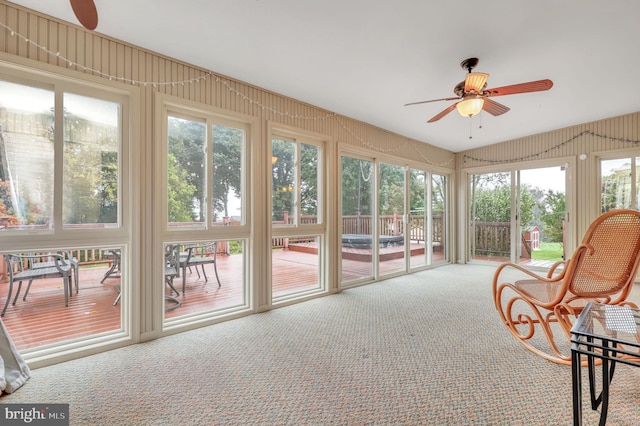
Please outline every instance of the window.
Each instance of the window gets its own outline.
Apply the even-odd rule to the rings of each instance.
[[[118,203],[118,193],[120,130],[120,104],[113,102],[74,94],[64,93],[64,158],[63,181],[63,219],[65,227],[88,225],[116,226],[119,222]]]
[[[26,299],[24,290],[18,303],[8,305],[2,321],[15,339],[16,345],[26,358],[55,355],[57,348],[64,344],[64,351],[81,350],[87,345],[95,345],[96,339],[102,344],[129,336],[131,312],[132,277],[137,271],[132,267],[130,229],[132,203],[121,203],[132,198],[128,188],[132,187],[129,170],[128,115],[131,92],[113,85],[103,86],[65,79],[62,83],[55,75],[32,73],[27,69],[3,68],[0,80],[0,231],[2,235],[0,266],[4,266],[3,277],[11,280],[3,254],[23,259],[22,268],[48,268],[64,259],[70,269],[72,288],[64,286],[64,273],[34,279]]]
[[[273,137],[272,142],[272,224],[295,225],[318,223],[322,223],[322,219],[319,215],[319,180],[321,151],[320,146],[304,143],[297,143],[281,137]]]
[[[322,179],[323,153],[322,144],[311,140],[304,135],[289,137],[274,135],[272,139],[272,177],[271,181],[272,195],[271,215],[272,219],[272,301],[276,303],[284,300],[325,290],[326,286],[323,282],[323,262],[324,232],[322,208]]]
[[[119,220],[119,152],[121,128],[120,123],[120,103],[64,92],[61,97],[61,108],[56,110],[56,91],[3,81],[0,85],[3,103],[1,132],[2,156],[0,171],[2,198],[0,210],[7,225],[3,230],[52,230],[55,225],[55,176],[62,173],[62,222],[65,228],[118,226]],[[57,139],[55,125],[58,121],[63,123],[63,138]],[[60,171],[55,168],[56,160],[60,155],[63,159],[63,167]],[[62,150],[59,140],[64,140]]]
[[[208,122],[203,118],[185,118],[175,115],[169,115],[167,121],[168,144],[167,167],[167,185],[168,189],[167,206],[168,223],[170,227],[201,227],[244,224],[242,199],[244,180],[242,166],[246,133],[244,129]],[[208,209],[208,200],[212,200]]]
[[[2,159],[0,173],[1,185],[0,213],[4,231],[35,229],[53,229],[54,193],[54,174],[55,152],[54,144],[55,102],[55,95],[52,87],[47,89],[4,81],[0,81],[0,89],[2,104],[0,138]]]
[[[249,275],[246,270],[251,229],[246,218],[246,187],[249,177],[247,155],[250,125],[232,118],[219,116],[204,106],[185,106],[159,95],[158,107],[166,126],[163,135],[166,145],[160,160],[164,167],[159,181],[168,183],[158,204],[164,211],[162,252],[158,252],[158,265],[162,264],[164,280],[156,283],[164,296],[164,329],[180,327],[205,318],[210,319],[233,312],[250,308]]]
[[[638,192],[639,184],[639,175],[637,171],[638,164],[640,157],[625,157],[627,158],[603,159],[600,162],[601,195],[601,213],[614,209],[640,209]]]
[[[211,199],[213,200],[212,207],[213,225],[231,225],[243,223],[242,207],[243,181],[242,163],[244,154],[245,130],[221,125],[212,125],[213,139],[213,179]]]
[[[167,176],[168,200],[167,210],[169,225],[183,226],[188,225],[197,225],[204,226],[206,222],[205,214],[206,174],[206,123],[198,121],[169,116],[167,125],[168,133]]]

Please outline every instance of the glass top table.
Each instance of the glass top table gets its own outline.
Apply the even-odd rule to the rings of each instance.
[[[640,367],[640,310],[625,306],[610,305],[590,302],[586,306],[571,330],[572,379],[573,397],[573,409],[574,425],[582,425],[581,356],[585,355],[587,359],[591,403],[591,407],[594,411],[601,405],[600,425],[604,425],[606,421],[609,397],[609,387],[613,376],[616,363],[620,363]],[[601,360],[602,366],[602,388],[600,394],[596,395],[595,367],[597,360]]]

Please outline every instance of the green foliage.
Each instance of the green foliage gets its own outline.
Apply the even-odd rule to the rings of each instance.
[[[544,240],[547,242],[563,242],[563,221],[565,214],[565,194],[553,191],[549,189],[544,198],[543,207],[540,218],[544,224],[543,233]]]
[[[242,242],[237,240],[233,240],[228,242],[229,246],[229,254],[233,255],[234,254],[241,254],[243,246],[242,247]]]
[[[189,182],[187,176],[188,172],[184,168],[178,167],[176,158],[170,153],[168,159],[168,222],[191,222],[196,221],[195,214],[192,208],[192,202],[196,193],[196,187]]]
[[[241,196],[242,161],[244,145],[244,130],[214,124],[211,129],[212,137],[212,149],[207,150],[207,129],[205,123],[201,122],[168,117],[168,151],[173,157],[174,177],[179,176],[188,185],[170,190],[169,199],[170,211],[176,211],[176,217],[185,217],[186,210],[192,210],[191,219],[185,221],[205,221],[207,211],[205,211],[207,190],[206,185],[206,162],[210,160],[213,170],[213,182],[211,190],[211,213],[215,222],[222,218],[231,216],[229,195]],[[192,193],[190,201],[185,198],[188,193]],[[174,181],[176,185],[182,186],[183,182]],[[180,203],[185,203],[180,208],[176,205]],[[207,155],[208,151],[212,153],[208,159]]]
[[[272,166],[272,221],[283,221],[284,211],[290,214],[294,213],[296,163],[296,143],[274,138],[272,141],[272,156],[278,158]]]
[[[63,211],[64,223],[71,224],[110,223],[116,223],[118,219],[118,153],[114,151],[109,151],[104,148],[109,146],[108,142],[101,143],[77,142],[67,141],[65,145],[64,168],[64,186]],[[90,126],[85,120],[75,120],[75,126]],[[40,220],[31,218],[29,223],[36,223]],[[33,215],[34,211],[28,211],[27,215]]]
[[[175,213],[174,217],[185,218],[187,210],[192,211],[188,216],[190,220],[175,220],[178,222],[203,221],[205,217],[205,184],[206,180],[205,167],[206,125],[201,122],[192,121],[169,117],[168,122],[168,140],[169,168],[174,167],[169,176],[169,216]],[[192,199],[186,200],[185,195],[191,192]],[[171,188],[172,183],[179,186],[176,188]],[[184,181],[172,180],[177,177]],[[177,203],[185,203],[179,207]]]
[[[99,223],[117,223],[118,205],[118,156],[117,152],[102,152],[102,166],[100,172],[100,181],[98,187],[100,195],[100,203],[101,203]]]
[[[423,171],[414,169],[410,169],[409,177],[410,209],[411,214],[417,214],[415,213],[424,214],[425,209],[426,183],[427,173]]]
[[[301,215],[318,215],[318,189],[319,159],[320,151],[319,147],[313,145],[301,144],[300,148],[301,156],[301,183],[300,181],[301,211]]]
[[[442,175],[434,174],[432,176],[432,213],[434,216],[437,215],[444,214],[445,210],[446,194],[447,187],[446,186],[446,176]]]
[[[380,174],[378,199],[379,203],[379,215],[404,214],[404,168],[400,166],[391,165],[383,163],[380,166]]]
[[[471,193],[472,197],[472,219],[478,222],[511,222],[511,189],[509,173],[493,173],[495,174],[474,175],[472,181],[472,189]],[[520,212],[519,220],[522,227],[530,226],[533,220],[533,210],[536,202],[528,185],[522,185],[519,202]]]
[[[228,217],[232,214],[229,211],[229,194],[232,193],[237,197],[241,197],[242,155],[244,136],[244,132],[241,130],[219,125],[213,125],[213,211],[215,216],[216,212],[220,212],[222,216]],[[219,217],[213,217],[214,222],[222,218]]]
[[[369,161],[357,159],[349,157],[342,157],[341,163],[342,167],[342,214],[347,216],[360,214],[365,215],[372,215],[373,168],[373,164]]]

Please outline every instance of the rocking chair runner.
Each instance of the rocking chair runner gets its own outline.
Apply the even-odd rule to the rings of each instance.
[[[545,278],[518,265],[510,263],[501,264],[493,276],[493,294],[495,305],[503,322],[511,333],[529,350],[551,361],[562,364],[571,364],[571,357],[567,346],[567,354],[561,352],[552,329],[553,322],[559,324],[563,332],[562,339],[569,343],[571,336],[570,331],[573,323],[588,301],[618,305],[638,306],[626,300],[631,290],[640,261],[640,212],[632,210],[612,210],[600,216],[590,225],[581,244],[570,259],[554,264]],[[509,282],[501,282],[501,274],[511,267],[527,275],[526,279]],[[539,344],[534,344],[536,333],[543,332],[549,345],[549,351],[542,350]]]

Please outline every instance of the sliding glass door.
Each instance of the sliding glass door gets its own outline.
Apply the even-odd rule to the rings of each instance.
[[[379,249],[378,256],[380,275],[406,271],[405,254],[405,240],[408,244],[405,238],[405,167],[382,163],[379,166],[378,215],[379,241],[378,245]]]
[[[377,253],[377,248],[373,245],[376,225],[374,221],[374,196],[376,168],[372,160],[341,156],[341,167],[342,186],[341,190],[342,208],[341,214],[342,224],[341,246],[342,250],[341,261],[342,282],[347,283],[374,279],[374,253]]]
[[[517,251],[516,256],[517,262],[524,265],[548,267],[555,262],[564,259],[565,209],[565,167],[561,166],[519,170],[516,174],[519,183],[518,188],[518,240],[516,244]]]
[[[341,159],[341,194],[342,206],[341,229],[341,249],[342,283],[348,285],[385,276],[404,273],[436,263],[448,261],[447,248],[447,189],[448,176],[395,164],[343,155]]]
[[[475,174],[470,176],[469,247],[469,258],[473,260],[483,260],[499,262],[509,261],[512,255],[511,222],[512,199],[511,172],[498,172],[494,173]]]
[[[511,261],[525,265],[547,267],[553,263],[564,258],[564,244],[566,207],[565,184],[566,165],[474,174],[470,175],[469,232],[469,259],[500,262]]]

